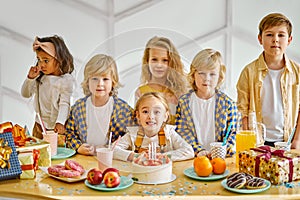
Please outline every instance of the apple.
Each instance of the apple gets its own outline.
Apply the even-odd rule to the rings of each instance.
[[[112,171],[118,173],[119,177],[120,175],[119,170],[115,168],[109,167],[111,168],[106,168],[103,172],[103,178],[107,172]]]
[[[118,173],[114,171],[108,171],[104,176],[103,180],[105,185],[106,185],[107,188],[113,188],[118,186],[119,184],[120,186],[121,179]]]
[[[98,168],[94,168],[90,170],[89,171],[87,174],[87,180],[90,184],[94,185],[98,185],[101,184],[101,183],[103,179],[103,175],[101,171],[102,170],[96,169]]]

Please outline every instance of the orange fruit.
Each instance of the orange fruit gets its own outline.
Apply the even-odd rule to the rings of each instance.
[[[226,168],[226,163],[224,159],[222,158],[216,157],[218,158],[215,158],[210,161],[213,167],[213,173],[216,174],[223,174],[225,172]]]
[[[194,159],[194,163],[193,161],[194,169],[195,173],[199,176],[203,176],[204,177],[208,176],[212,173],[213,169],[212,165],[209,159],[205,156],[200,156],[195,158]]]

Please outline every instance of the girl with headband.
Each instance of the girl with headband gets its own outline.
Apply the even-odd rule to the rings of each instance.
[[[64,41],[61,37],[55,35],[53,36],[40,38],[36,36],[33,46],[33,50],[36,54],[37,58],[36,66],[31,67],[25,80],[22,86],[21,93],[23,97],[28,98],[35,96],[34,101],[34,105],[35,111],[41,116],[41,121],[36,115],[35,123],[33,128],[32,135],[41,139],[43,138],[42,131],[43,130],[41,126],[44,126],[46,130],[53,130],[59,134],[64,134],[65,130],[65,126],[64,126],[70,110],[70,98],[73,92],[74,77],[70,74],[74,71],[73,57],[70,53]]]

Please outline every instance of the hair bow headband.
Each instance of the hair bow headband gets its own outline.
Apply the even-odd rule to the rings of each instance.
[[[42,42],[38,41],[38,37],[35,37],[35,40],[33,44],[33,51],[35,51],[39,48],[40,48],[51,56],[55,58],[56,59],[57,59],[56,57],[56,53],[54,44],[50,42]]]

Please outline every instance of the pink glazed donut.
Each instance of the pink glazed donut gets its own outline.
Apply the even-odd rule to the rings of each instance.
[[[78,171],[80,174],[81,175],[85,172],[84,168],[77,162],[73,160],[68,159],[68,160],[65,161],[65,168],[71,170]]]
[[[48,167],[48,173],[55,176],[59,176],[59,172],[62,170],[65,170],[66,169],[65,166],[59,165],[56,165]]]
[[[81,175],[79,171],[72,170],[68,170],[64,169],[65,170],[60,170],[59,173],[59,177],[68,178],[80,178]]]

